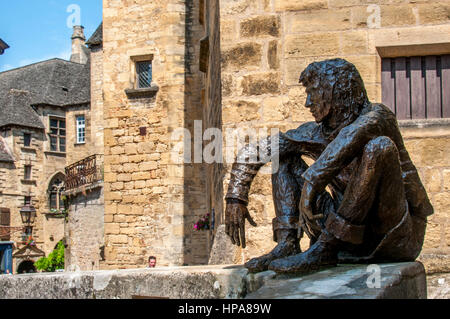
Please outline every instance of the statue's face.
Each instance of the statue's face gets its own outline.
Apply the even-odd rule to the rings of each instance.
[[[314,117],[317,123],[319,123],[326,119],[330,115],[331,105],[330,101],[326,101],[324,97],[320,88],[315,88],[310,86],[306,88],[307,97],[305,107],[307,107],[310,111]]]

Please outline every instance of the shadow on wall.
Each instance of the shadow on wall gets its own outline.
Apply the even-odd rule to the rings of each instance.
[[[185,129],[189,130],[193,138],[189,141],[192,152],[191,157],[193,162],[197,152],[204,151],[196,149],[195,137],[202,140],[203,136],[195,136],[194,131],[201,131],[202,135],[206,129],[213,127],[222,129],[221,98],[219,5],[217,0],[211,1],[186,1],[185,46],[185,64],[184,121]],[[218,163],[208,164],[202,160],[203,163],[184,163],[184,208],[183,265],[207,265],[212,245],[214,230],[194,231],[194,224],[205,215],[215,213],[214,219],[216,228],[220,222],[222,207],[222,164]]]

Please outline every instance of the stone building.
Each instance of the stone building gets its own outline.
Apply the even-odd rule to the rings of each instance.
[[[2,240],[14,242],[13,261],[13,273],[34,270],[33,262],[52,251],[58,242],[64,238],[64,225],[66,206],[63,196],[67,158],[72,159],[72,153],[76,153],[75,130],[71,122],[73,117],[82,113],[88,115],[90,102],[90,73],[89,50],[81,43],[75,43],[82,34],[82,28],[76,27],[73,39],[73,48],[79,47],[77,54],[73,54],[72,58],[85,56],[77,62],[53,59],[0,73],[0,197]],[[24,206],[33,206],[36,211],[36,218],[32,224],[23,224],[20,212]],[[30,234],[34,241],[34,245],[29,242]]]
[[[446,146],[449,141],[448,120],[449,102],[446,87],[448,79],[449,30],[448,2],[410,1],[271,0],[187,1],[136,1],[132,4],[125,1],[109,0],[104,2],[103,41],[103,67],[105,170],[105,259],[102,268],[145,267],[147,255],[156,255],[161,265],[210,263],[240,263],[268,251],[275,245],[271,240],[271,221],[274,216],[269,175],[258,175],[252,187],[249,207],[258,224],[257,228],[248,227],[249,245],[245,250],[233,248],[223,234],[223,189],[227,186],[230,163],[208,164],[203,159],[197,145],[207,146],[210,137],[206,129],[215,127],[227,133],[240,128],[278,128],[283,132],[313,119],[304,106],[306,92],[297,81],[301,72],[310,62],[342,56],[355,64],[363,76],[370,99],[386,103],[397,113],[407,146],[426,186],[436,211],[429,222],[425,246],[421,257],[429,269],[447,269],[449,248],[447,212],[448,184],[448,154]],[[211,232],[194,232],[191,227],[199,217],[214,211],[215,230]],[[151,65],[151,79],[144,88],[139,86],[139,66],[141,62]],[[187,128],[193,143],[187,142],[180,149],[172,138],[179,128]],[[189,153],[192,163],[175,164],[172,155]],[[417,77],[418,68],[423,72],[422,78]],[[302,246],[307,249],[308,241],[302,240]],[[421,85],[417,91],[412,85]]]
[[[210,191],[221,183],[217,175],[220,170],[213,164],[196,163],[192,157],[191,163],[180,163],[171,159],[196,147],[187,135],[194,136],[194,130],[199,130],[200,147],[203,133],[207,127],[220,127],[220,103],[219,12],[218,1],[151,1],[137,0],[132,4],[124,1],[106,0],[104,4],[103,35],[103,88],[105,159],[104,173],[105,223],[105,259],[102,268],[117,268],[146,267],[148,255],[157,255],[159,265],[207,264],[211,241],[210,232],[193,230],[194,223],[213,209],[221,209],[221,196]],[[177,152],[171,151],[181,142]],[[195,123],[203,123],[202,127],[196,127]],[[181,128],[184,135],[177,135]],[[179,139],[172,138],[175,133]]]

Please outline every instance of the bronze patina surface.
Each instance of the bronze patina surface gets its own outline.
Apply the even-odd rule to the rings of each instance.
[[[370,102],[361,77],[354,65],[341,58],[311,63],[301,74],[300,81],[306,88],[307,98],[305,107],[310,110],[316,121],[303,124],[296,129],[260,141],[258,145],[248,145],[241,150],[233,166],[226,201],[226,232],[234,244],[245,248],[245,220],[256,226],[247,209],[248,195],[252,181],[260,168],[276,156],[279,161],[279,169],[271,175],[276,217],[273,221],[273,238],[278,244],[269,254],[247,261],[246,266],[252,273],[270,269],[280,273],[301,273],[319,269],[323,266],[333,266],[340,262],[398,262],[415,260],[422,248],[426,226],[427,217],[433,214],[433,209],[414,165],[404,145],[395,115],[384,105]],[[256,153],[261,146],[268,149],[269,157],[249,163],[242,159],[257,158]],[[299,239],[305,234],[311,239],[311,246],[306,252],[300,252]],[[268,146],[274,137],[280,143],[275,151]],[[308,166],[304,160],[304,156],[314,159],[314,165]]]

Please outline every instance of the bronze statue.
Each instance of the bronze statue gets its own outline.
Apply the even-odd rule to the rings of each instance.
[[[279,156],[279,170],[271,175],[276,217],[273,221],[273,233],[277,246],[268,254],[251,260],[244,265],[253,273],[269,269],[281,273],[303,273],[339,263],[365,263],[414,261],[420,253],[423,244],[427,217],[433,213],[433,209],[415,168],[404,145],[395,115],[383,104],[370,103],[361,77],[354,65],[341,58],[311,63],[301,74],[300,81],[306,88],[307,98],[305,107],[309,108],[316,121],[306,123],[293,130],[278,134],[279,148],[268,155]],[[256,226],[247,209],[248,195],[252,181],[260,168],[269,160],[251,163],[234,162],[226,200],[226,232],[234,244],[245,248],[245,220]],[[240,151],[238,158],[249,158],[258,147],[248,145]],[[305,232],[310,239],[310,248],[302,253],[298,242]],[[302,156],[307,156],[315,160],[314,164],[308,167]],[[268,145],[268,138],[258,143]]]

